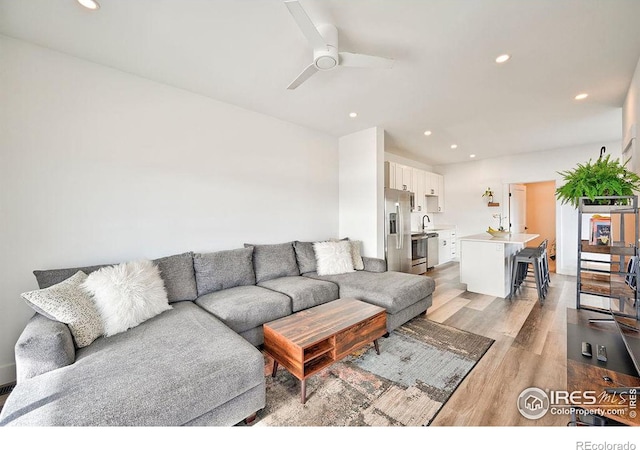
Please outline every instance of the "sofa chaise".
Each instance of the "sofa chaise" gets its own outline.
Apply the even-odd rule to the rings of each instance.
[[[100,337],[87,346],[78,348],[68,326],[37,312],[27,324],[15,346],[17,383],[0,414],[0,425],[53,426],[142,426],[233,425],[249,418],[265,406],[264,358],[259,348],[263,342],[262,324],[343,297],[353,297],[386,308],[388,332],[428,309],[436,283],[429,277],[387,271],[384,260],[362,257],[363,269],[336,275],[318,275],[313,243],[297,241],[270,245],[247,245],[243,248],[207,253],[188,252],[154,260],[159,270],[172,308],[124,332],[108,337]],[[40,290],[53,286],[81,271],[90,274],[106,265],[74,268],[34,271]]]

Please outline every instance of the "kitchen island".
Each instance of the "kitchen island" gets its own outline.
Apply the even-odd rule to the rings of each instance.
[[[460,282],[467,284],[467,290],[471,292],[506,298],[510,293],[512,258],[518,251],[525,247],[526,243],[538,237],[539,234],[513,233],[503,237],[493,237],[488,233],[459,237],[460,247]]]

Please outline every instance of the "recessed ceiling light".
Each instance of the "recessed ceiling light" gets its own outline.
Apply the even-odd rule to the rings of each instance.
[[[474,154],[470,154],[469,156],[470,158],[474,158],[477,156]]]
[[[509,60],[511,56],[508,54],[503,54],[499,56],[495,59],[496,63],[503,63]]]
[[[586,93],[581,93],[575,96],[576,101],[577,100],[582,100],[587,98],[588,96],[588,94]]]
[[[424,132],[425,137],[426,136],[430,136],[432,133],[432,132],[428,130]]]
[[[456,144],[452,144],[454,145],[451,145],[451,149],[457,149],[458,146]]]
[[[77,0],[79,4],[90,10],[96,10],[100,8],[100,7],[99,3],[95,0]]]
[[[349,115],[349,117],[353,118],[357,117],[357,113],[355,112],[351,112]]]

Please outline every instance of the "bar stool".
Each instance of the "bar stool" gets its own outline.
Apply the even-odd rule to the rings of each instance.
[[[544,240],[538,247],[528,247],[521,250],[513,256],[511,290],[509,298],[513,298],[519,287],[528,286],[526,283],[531,281],[535,284],[540,302],[543,304],[547,294],[550,280],[547,257],[547,247],[548,241]],[[528,274],[530,265],[533,270],[533,281]]]

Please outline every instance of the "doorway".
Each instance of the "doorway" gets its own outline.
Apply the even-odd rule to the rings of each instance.
[[[515,199],[514,212],[520,209],[524,210],[524,219],[525,223],[522,232],[534,234],[539,234],[539,237],[529,242],[527,246],[537,246],[546,238],[548,242],[549,270],[554,273],[556,269],[556,201],[555,194],[556,186],[555,181],[544,181],[542,182],[525,183],[511,186],[518,186],[517,190],[525,192],[521,197],[510,195],[510,211],[511,209],[511,199]],[[517,206],[518,202],[522,202],[522,198],[524,198],[524,206]]]

